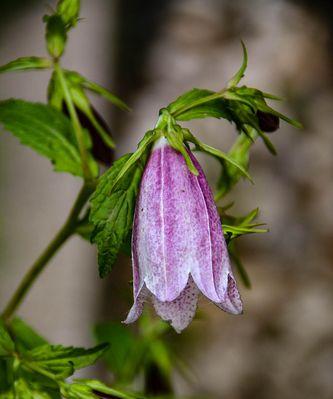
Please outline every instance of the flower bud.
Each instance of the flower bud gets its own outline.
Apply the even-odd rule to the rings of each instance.
[[[258,118],[258,121],[260,129],[264,132],[268,133],[276,131],[279,127],[279,117],[270,113],[265,112],[261,111],[258,110],[256,114]]]
[[[61,17],[67,28],[67,29],[73,27],[76,23],[78,19],[80,8],[80,0],[60,0],[58,3],[57,8],[57,12]]]

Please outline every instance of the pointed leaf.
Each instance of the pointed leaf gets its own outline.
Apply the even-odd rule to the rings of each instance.
[[[9,72],[20,71],[33,70],[46,69],[51,68],[52,64],[51,60],[47,59],[48,58],[36,57],[33,56],[29,57],[21,57],[8,63],[4,65],[0,66],[0,73]]]
[[[245,45],[242,40],[241,43],[243,51],[243,60],[242,64],[240,68],[231,80],[228,82],[227,87],[229,88],[235,86],[237,86],[240,81],[243,77],[246,69],[247,67],[248,59],[247,50]]]
[[[20,139],[21,143],[30,147],[40,154],[50,159],[55,166],[55,170],[72,173],[73,175],[82,176],[81,159],[77,148],[75,136],[70,121],[60,112],[50,106],[39,103],[33,103],[21,100],[10,99],[5,101],[0,101],[0,123],[15,136]]]

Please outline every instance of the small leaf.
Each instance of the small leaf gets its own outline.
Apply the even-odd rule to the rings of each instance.
[[[20,139],[21,143],[30,147],[40,154],[48,158],[54,163],[56,171],[68,172],[78,176],[82,176],[81,159],[77,148],[75,136],[70,121],[60,112],[50,106],[39,103],[33,103],[21,100],[10,99],[5,101],[0,101],[0,121],[6,129]]]
[[[10,336],[5,326],[4,322],[0,319],[0,357],[6,357],[12,355],[15,350],[15,346],[13,341]]]
[[[240,68],[234,76],[228,83],[227,86],[228,88],[232,87],[237,86],[240,81],[243,77],[246,69],[247,67],[248,59],[247,50],[245,45],[242,40],[241,42],[243,51],[243,60],[242,64]]]
[[[32,57],[21,57],[8,63],[4,65],[0,66],[0,73],[8,72],[21,71],[33,70],[46,69],[51,68],[52,64],[51,60],[50,60],[46,58],[31,56]]]

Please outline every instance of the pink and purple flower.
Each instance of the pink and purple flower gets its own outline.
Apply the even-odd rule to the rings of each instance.
[[[168,144],[163,136],[155,143],[143,175],[135,211],[132,240],[132,253],[134,288],[134,302],[125,323],[134,322],[141,315],[145,301],[150,299],[158,315],[164,320],[169,321],[176,331],[180,332],[189,325],[195,315],[199,293],[202,293],[224,311],[234,314],[242,314],[242,303],[232,270],[219,216],[210,187],[198,162],[192,153],[188,150],[189,155],[198,172],[198,177],[190,172],[182,155]]]

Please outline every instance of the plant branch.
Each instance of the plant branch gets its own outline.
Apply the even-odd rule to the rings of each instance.
[[[74,204],[65,222],[53,239],[37,259],[32,265],[24,277],[5,308],[1,317],[7,322],[8,322],[22,302],[30,289],[43,270],[44,270],[50,259],[54,256],[57,251],[74,232],[77,226],[79,216],[83,207],[86,203],[94,188],[93,184],[85,183],[80,191]]]

